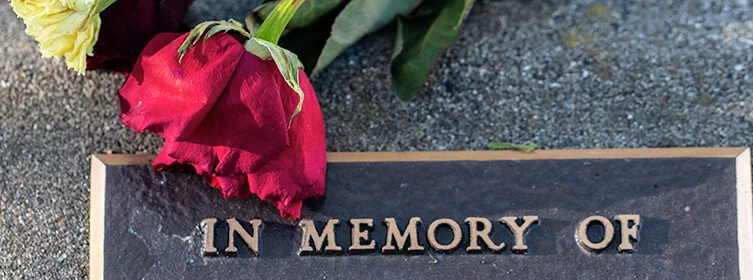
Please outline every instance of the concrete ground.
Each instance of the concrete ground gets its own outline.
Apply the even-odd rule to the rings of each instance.
[[[390,89],[389,62],[394,26],[364,39],[337,59],[328,69],[313,79],[325,117],[329,151],[483,150],[489,141],[536,142],[542,149],[701,146],[749,146],[753,141],[753,3],[747,0],[727,1],[501,1],[479,0],[471,13],[458,44],[440,59],[419,96],[410,104],[397,101]],[[58,61],[42,59],[32,38],[23,33],[24,26],[5,1],[0,4],[0,158],[0,279],[86,278],[88,257],[87,232],[89,154],[99,153],[157,153],[162,141],[154,135],[139,135],[123,127],[119,121],[116,92],[125,78],[115,73],[91,72],[79,77]],[[197,0],[187,23],[231,16],[239,19],[247,8],[235,8],[230,4],[251,2]]]

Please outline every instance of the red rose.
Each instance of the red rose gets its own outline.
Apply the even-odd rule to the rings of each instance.
[[[100,13],[101,25],[98,38],[93,51],[95,56],[87,58],[87,69],[96,69],[103,68],[122,72],[126,72],[130,70],[141,52],[152,37],[161,32],[173,32],[178,30],[192,0],[119,0]]]
[[[170,169],[190,167],[203,177],[212,186],[221,190],[225,197],[233,196],[246,197],[253,193],[265,201],[272,202],[286,219],[299,218],[303,200],[323,194],[326,169],[326,145],[323,119],[315,93],[305,73],[299,69],[299,83],[305,96],[300,113],[291,120],[299,100],[298,94],[288,85],[273,60],[264,60],[249,52],[231,35],[224,33],[215,34],[206,41],[189,48],[179,62],[178,49],[188,34],[161,33],[146,46],[125,83],[119,92],[122,120],[125,125],[139,132],[148,130],[165,138],[165,144],[152,166],[158,169]]]

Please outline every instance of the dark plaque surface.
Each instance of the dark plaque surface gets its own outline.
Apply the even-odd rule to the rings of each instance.
[[[187,173],[155,171],[148,166],[149,156],[95,156],[92,164],[91,279],[456,279],[460,278],[567,279],[751,279],[751,251],[750,159],[748,150],[739,149],[625,150],[543,151],[530,154],[507,152],[390,153],[330,154],[325,196],[305,202],[302,218],[313,219],[320,233],[328,219],[340,220],[334,231],[341,252],[300,255],[302,232],[298,221],[284,221],[273,206],[258,200],[225,199],[198,176]],[[581,221],[594,215],[609,218],[616,232],[605,250],[590,253],[578,244],[576,233]],[[385,218],[394,218],[402,231],[413,216],[423,221],[417,228],[418,242],[426,249],[418,252],[381,253],[387,233]],[[426,233],[431,222],[446,217],[460,224],[462,236],[459,246],[451,252],[440,252],[429,246]],[[493,231],[490,236],[495,243],[506,242],[506,247],[498,253],[485,248],[477,253],[466,253],[469,242],[469,225],[463,221],[470,216],[490,219]],[[236,218],[250,234],[252,219],[261,219],[257,257],[237,234],[234,243],[238,250],[236,255],[223,254],[228,242],[228,225],[224,220]],[[368,237],[376,242],[376,251],[349,253],[352,229],[347,221],[356,218],[371,218],[375,223]],[[521,217],[538,216],[538,224],[531,226],[525,237],[527,253],[513,252],[514,236],[499,220],[505,216]],[[614,217],[623,214],[640,215],[639,239],[629,241],[635,247],[632,253],[617,253],[622,229]],[[205,257],[202,250],[205,237],[201,223],[206,218],[217,218],[213,241],[220,254]],[[438,243],[448,244],[453,236],[449,227],[441,227],[436,231]],[[593,226],[587,232],[593,242],[605,239],[603,227]]]

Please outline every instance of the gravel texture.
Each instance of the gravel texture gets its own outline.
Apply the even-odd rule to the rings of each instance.
[[[326,120],[329,151],[379,151],[484,149],[488,141],[535,142],[543,149],[693,146],[750,146],[753,140],[753,1],[628,1],[595,3],[588,1],[499,1],[479,0],[470,15],[458,44],[440,59],[420,94],[413,102],[400,103],[390,90],[389,62],[394,26],[366,38],[348,50],[327,69],[313,79]],[[42,59],[32,38],[23,33],[24,25],[15,16],[6,1],[0,4],[0,161],[0,279],[86,278],[88,257],[87,232],[89,154],[97,153],[157,153],[162,141],[154,135],[140,135],[124,128],[119,121],[116,92],[125,77],[114,73],[91,72],[81,77],[65,69],[64,62]],[[247,8],[232,8],[234,1],[197,0],[187,20],[188,25],[205,19],[242,18]],[[255,1],[240,1],[246,5]]]

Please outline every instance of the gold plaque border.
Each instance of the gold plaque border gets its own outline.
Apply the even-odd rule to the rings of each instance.
[[[620,149],[540,150],[529,153],[514,151],[441,151],[419,152],[331,152],[327,154],[327,162],[387,162],[464,161],[525,160],[605,159],[674,158],[736,158],[738,243],[740,279],[753,279],[753,251],[753,190],[751,174],[751,153],[748,147],[734,147],[732,148],[654,148]],[[89,279],[104,279],[104,237],[106,166],[141,165],[149,164],[155,159],[155,155],[138,154],[136,155],[91,155],[90,221],[89,242],[90,252]]]

